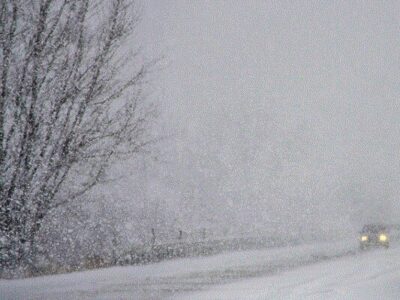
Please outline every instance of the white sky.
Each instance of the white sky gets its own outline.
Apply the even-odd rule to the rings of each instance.
[[[299,160],[306,181],[317,182],[322,181],[320,195],[325,198],[317,209],[331,211],[333,201],[355,206],[362,213],[361,219],[385,215],[396,206],[399,182],[400,110],[399,100],[400,2],[395,1],[168,1],[147,0],[143,4],[145,11],[139,37],[144,41],[144,51],[148,57],[164,55],[163,71],[156,75],[154,96],[163,104],[163,120],[167,132],[174,132],[176,152],[181,156],[177,162],[183,164],[189,150],[209,161],[211,166],[216,156],[232,168],[224,169],[221,176],[228,176],[223,188],[242,186],[253,194],[259,192],[257,185],[262,185],[261,192],[265,192],[267,179],[258,179],[271,165],[269,146],[280,139],[279,146],[285,141],[285,133],[294,135],[295,143],[305,150],[306,156],[298,158],[289,151],[289,156]],[[339,185],[340,193],[329,199],[325,186]],[[271,120],[278,124],[279,131],[270,130]],[[365,207],[374,207],[366,214]]]

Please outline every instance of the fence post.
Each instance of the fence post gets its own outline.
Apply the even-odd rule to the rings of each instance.
[[[151,228],[152,237],[151,241],[151,245],[154,246],[155,244],[156,239],[155,230],[154,228]]]

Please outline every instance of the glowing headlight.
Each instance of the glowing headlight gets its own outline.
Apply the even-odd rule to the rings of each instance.
[[[383,242],[387,241],[387,236],[384,234],[380,234],[379,239],[382,243]]]
[[[364,235],[362,236],[361,237],[361,241],[367,241],[368,240],[368,236]]]

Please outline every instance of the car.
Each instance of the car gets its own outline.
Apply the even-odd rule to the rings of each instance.
[[[367,248],[376,247],[380,247],[389,248],[389,243],[388,226],[387,226],[383,224],[366,224],[368,225],[364,225],[360,233],[360,249],[362,250],[366,250]]]

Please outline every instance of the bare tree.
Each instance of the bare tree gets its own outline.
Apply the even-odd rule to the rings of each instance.
[[[154,115],[154,109],[146,104],[142,90],[145,76],[151,65],[140,60],[137,52],[123,53],[127,48],[121,47],[140,20],[134,1],[126,0],[102,1],[90,0],[1,0],[0,5],[0,247],[0,262],[3,267],[11,267],[15,264],[28,263],[36,235],[49,211],[74,199],[104,180],[105,171],[112,161],[141,151],[150,143],[147,128]],[[119,74],[128,63],[130,67],[129,73]]]

